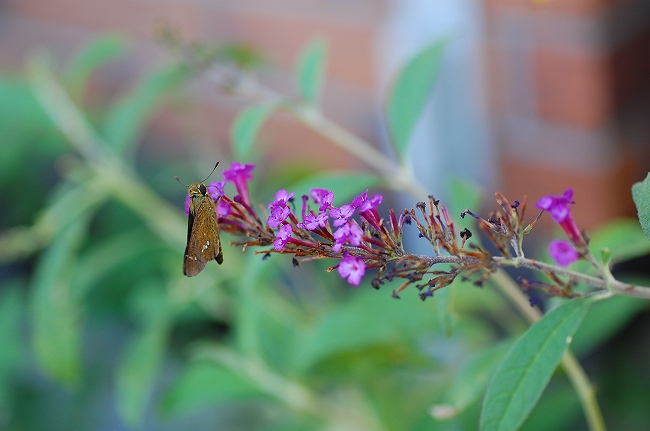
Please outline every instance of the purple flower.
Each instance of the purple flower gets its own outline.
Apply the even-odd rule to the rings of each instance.
[[[379,194],[375,194],[371,199],[363,200],[361,203],[358,208],[359,212],[360,213],[364,213],[364,212],[376,209],[382,201],[383,200],[383,196]]]
[[[294,196],[294,193],[289,193],[284,189],[282,189],[276,192],[275,199],[272,203],[268,205],[268,210],[271,212],[267,220],[267,224],[272,228],[276,228],[288,217],[290,213],[290,209],[287,205],[288,201]]]
[[[310,195],[315,203],[320,205],[319,211],[324,211],[329,208],[330,208],[334,200],[334,193],[329,190],[321,188],[314,188],[310,190]]]
[[[269,205],[270,214],[267,220],[267,224],[272,228],[276,228],[287,218],[290,213],[290,209],[286,205],[282,206],[273,206]]]
[[[583,245],[583,238],[570,212],[569,204],[575,204],[572,200],[573,190],[569,188],[564,193],[562,196],[556,196],[550,195],[543,197],[537,202],[536,206],[541,209],[548,211],[553,219],[558,222],[569,238],[576,245]]]
[[[347,223],[348,219],[353,216],[355,211],[356,207],[350,204],[343,204],[340,208],[332,207],[330,209],[330,215],[334,220],[333,225],[337,227],[341,226]]]
[[[557,262],[558,265],[565,267],[574,262],[578,260],[579,254],[577,250],[568,242],[564,240],[552,240],[549,245],[549,253],[553,259]]]
[[[224,187],[226,182],[224,181],[215,181],[210,184],[207,188],[208,193],[215,202],[220,198],[224,196]]]
[[[279,229],[276,235],[276,239],[274,242],[274,250],[281,251],[288,241],[291,239],[292,229],[291,225],[287,224],[283,224]]]
[[[231,164],[230,168],[224,171],[223,176],[227,182],[232,182],[241,198],[241,202],[250,207],[250,199],[248,189],[248,181],[252,179],[251,171],[255,168],[255,164],[243,164],[239,162],[235,162]]]
[[[324,228],[327,224],[328,216],[327,218],[327,213],[323,212],[317,215],[312,213],[305,216],[303,223],[298,223],[297,226],[308,230],[312,231],[319,227]]]
[[[186,197],[184,206],[185,208],[185,214],[188,215],[189,215],[189,211],[190,207],[191,198],[189,194],[187,194]]]
[[[359,246],[363,238],[363,231],[355,221],[351,221],[340,227],[333,235],[335,242],[334,246],[332,248],[334,252],[339,252],[344,244],[348,242],[354,246]]]
[[[346,278],[349,284],[356,286],[360,284],[361,280],[365,273],[366,266],[364,262],[360,259],[350,255],[346,253],[343,258],[343,259],[339,265],[338,270],[339,273],[342,278]]]
[[[335,244],[332,248],[334,252],[339,252],[347,240],[350,233],[350,226],[348,222],[334,232],[333,236],[335,240]]]
[[[368,194],[368,190],[365,191],[365,192],[358,196],[354,198],[351,204],[353,206],[356,208],[360,207],[362,203],[366,201],[367,199]]]
[[[288,193],[286,189],[281,189],[276,192],[275,197],[275,201],[271,204],[275,203],[280,204],[286,204],[288,203],[290,199],[292,199],[295,194],[296,193]]]
[[[574,204],[575,202],[571,200],[573,194],[573,190],[569,188],[564,193],[562,196],[556,196],[550,195],[543,197],[537,202],[536,206],[541,209],[549,211],[550,214],[555,221],[559,223],[563,222],[566,218],[570,216],[570,210],[567,204]]]
[[[220,199],[216,206],[216,213],[221,217],[226,217],[230,214],[231,210],[231,207],[229,203],[222,199]]]

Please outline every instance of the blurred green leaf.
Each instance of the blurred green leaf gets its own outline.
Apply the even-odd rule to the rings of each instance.
[[[516,341],[494,374],[487,391],[483,405],[480,423],[480,429],[484,431],[497,430],[502,431],[518,429],[537,402],[577,330],[592,304],[598,297],[569,300],[547,313]]]
[[[299,93],[306,103],[316,105],[321,91],[323,76],[325,72],[327,52],[327,44],[323,38],[315,38],[306,45],[299,57],[297,68],[297,82]]]
[[[382,181],[380,177],[374,174],[352,173],[345,171],[338,172],[334,171],[322,172],[322,171],[302,179],[299,182],[291,184],[288,190],[296,193],[296,196],[309,195],[309,191],[313,188],[324,188],[333,191],[335,195],[335,205],[339,205],[350,202],[354,197],[363,193],[366,189],[370,189],[378,186]]]
[[[11,400],[11,392],[13,381],[18,375],[19,371],[24,369],[26,365],[26,353],[24,344],[23,329],[25,314],[25,306],[23,296],[19,289],[23,288],[22,283],[4,282],[0,294],[0,346],[3,346],[0,350],[0,414],[6,415],[10,408]]]
[[[173,317],[172,310],[164,291],[160,293],[160,284],[154,283],[140,287],[134,300],[134,307],[138,317],[143,323],[143,328],[128,344],[121,362],[117,371],[117,390],[118,410],[121,416],[129,426],[136,427],[140,425],[149,402],[155,377],[158,375],[165,351],[165,346],[171,327],[171,322]]]
[[[635,183],[632,187],[632,193],[634,201],[636,205],[639,219],[639,221],[647,238],[650,239],[650,174],[648,174],[646,178],[641,182]]]
[[[125,50],[125,40],[123,36],[119,35],[106,35],[88,44],[71,60],[67,66],[65,76],[66,87],[71,94],[74,100],[78,100],[82,95],[90,77],[99,67],[123,54]]]
[[[312,329],[304,334],[304,338],[296,349],[298,369],[304,370],[314,366],[320,362],[326,362],[328,358],[392,346],[406,346],[416,335],[435,331],[436,318],[427,307],[423,307],[417,295],[405,295],[399,300],[373,291],[356,295],[338,306],[332,307],[316,319]]]
[[[36,356],[40,364],[51,377],[64,382],[74,382],[79,378],[80,360],[81,326],[79,320],[82,307],[80,299],[73,294],[70,280],[76,264],[76,253],[86,235],[90,219],[89,213],[78,213],[64,223],[53,238],[51,243],[39,259],[32,282],[31,311],[31,319],[33,326],[33,343]]]
[[[124,154],[133,147],[146,124],[148,118],[156,108],[162,96],[167,92],[182,83],[188,75],[188,70],[179,66],[173,66],[166,69],[155,71],[141,80],[138,85],[125,96],[116,101],[111,108],[104,122],[103,130],[106,140],[118,154]]]
[[[496,346],[488,348],[469,358],[454,375],[451,385],[447,391],[440,406],[446,415],[437,418],[443,420],[457,416],[482,396],[495,370],[504,357],[512,343],[503,343]]]
[[[232,147],[235,160],[245,161],[250,159],[250,154],[256,139],[259,130],[265,121],[274,109],[273,105],[265,104],[267,105],[258,105],[249,107],[241,111],[235,119],[232,125],[230,133]]]
[[[574,388],[567,384],[549,387],[522,426],[520,430],[531,431],[565,430],[574,429],[571,426],[575,420],[583,421],[580,402]]]
[[[387,110],[387,118],[389,127],[398,156],[403,160],[408,150],[412,133],[426,103],[430,98],[432,89],[437,80],[442,61],[442,56],[447,43],[447,39],[440,39],[424,49],[408,62],[397,77],[389,99]]]
[[[267,395],[260,391],[257,385],[247,377],[236,373],[232,370],[210,361],[204,360],[199,360],[188,365],[182,374],[166,392],[162,401],[162,409],[164,413],[171,415],[183,413],[203,408],[216,403],[222,403],[240,399],[254,397],[266,397]]]
[[[217,51],[217,59],[221,61],[226,61],[234,63],[239,67],[245,70],[252,70],[262,67],[267,61],[263,53],[253,46],[241,43],[232,43],[221,46]]]
[[[151,241],[151,233],[141,226],[135,228],[126,230],[121,234],[111,236],[104,240],[92,245],[78,260],[78,264],[74,276],[75,291],[81,294],[86,294],[93,286],[97,286],[102,278],[114,271],[124,271],[124,263],[137,261],[142,262],[141,255],[155,253],[162,245]]]
[[[585,354],[612,337],[634,318],[640,311],[647,309],[650,305],[647,301],[643,301],[636,298],[621,296],[614,296],[606,301],[602,301],[595,304],[589,311],[582,324],[576,333],[572,346],[572,350],[577,355]]]
[[[595,232],[591,233],[590,248],[596,256],[602,248],[608,248],[613,255],[613,261],[614,263],[639,257],[650,253],[650,242],[645,238],[637,220],[631,219],[617,219],[600,228]]]

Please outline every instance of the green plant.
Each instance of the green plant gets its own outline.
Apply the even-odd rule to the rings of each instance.
[[[605,270],[618,258],[629,259],[649,253],[650,245],[636,221],[620,221],[593,234],[587,249],[596,255],[604,245],[610,246],[592,277],[609,280],[602,293],[567,300],[543,315],[502,269],[490,274],[481,290],[458,276],[426,302],[405,293],[396,301],[382,289],[350,288],[333,275],[322,274],[332,262],[309,262],[296,268],[276,254],[267,260],[249,250],[244,254],[225,244],[242,240],[224,228],[224,265],[209,264],[198,277],[185,278],[180,269],[187,225],[177,192],[177,204],[170,204],[157,189],[174,187],[172,168],[160,169],[167,182],[158,184],[135,159],[140,133],[162,96],[170,94],[205,64],[204,50],[178,48],[191,60],[151,74],[102,112],[86,105],[82,94],[90,73],[122,51],[123,43],[110,37],[93,45],[79,55],[62,75],[42,56],[29,63],[29,79],[7,82],[0,90],[25,100],[25,122],[44,131],[34,137],[32,127],[9,127],[17,136],[8,149],[49,168],[58,159],[55,186],[41,185],[26,206],[12,205],[9,228],[0,236],[0,256],[5,263],[28,262],[30,269],[8,277],[0,302],[0,407],[9,429],[90,429],[115,418],[99,408],[114,391],[119,419],[132,428],[291,429],[421,430],[426,429],[476,429],[484,396],[483,429],[573,429],[582,403],[590,429],[605,428],[591,385],[566,343],[570,337],[577,354],[593,349],[645,307],[642,300],[621,296]],[[249,160],[264,121],[277,110],[288,112],[368,165],[365,173],[261,171],[250,183],[251,203],[272,201],[272,180],[301,196],[316,186],[335,191],[338,206],[370,187],[387,186],[425,202],[429,194],[411,172],[405,157],[413,125],[442,61],[444,41],[434,43],[404,67],[388,100],[387,118],[395,143],[396,162],[325,117],[317,106],[328,51],[322,40],[308,45],[297,66],[299,100],[291,100],[260,86],[247,72],[235,70],[240,78],[227,84],[242,83],[255,104],[241,112],[232,127],[232,152],[236,159]],[[451,215],[478,206],[479,195],[471,185],[451,183]],[[24,179],[16,169],[2,187],[12,203],[24,200]],[[647,184],[634,188],[640,209],[647,198]],[[29,347],[16,336],[26,321]],[[519,255],[502,266],[527,264]],[[38,371],[28,368],[25,358],[34,356]],[[587,273],[589,262],[578,262],[574,269]],[[627,283],[648,284],[645,277]],[[201,61],[191,61],[195,52],[201,53]],[[43,372],[46,384],[33,377]],[[473,231],[477,222],[466,220]]]

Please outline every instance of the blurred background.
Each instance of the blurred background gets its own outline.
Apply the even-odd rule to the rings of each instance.
[[[636,213],[629,188],[650,171],[650,4],[643,0],[430,0],[266,1],[0,0],[0,173],[2,252],[0,299],[0,354],[0,429],[187,429],[267,429],[344,429],[326,418],[358,408],[361,419],[350,414],[349,429],[474,429],[485,382],[470,394],[458,395],[457,373],[473,357],[490,364],[503,353],[503,340],[522,332],[526,325],[498,294],[485,290],[458,298],[454,335],[449,337],[447,324],[416,302],[391,302],[387,289],[378,294],[366,286],[353,293],[335,274],[323,274],[328,264],[293,271],[277,259],[262,270],[256,257],[226,245],[226,266],[206,269],[213,277],[191,282],[180,276],[185,223],[182,208],[185,189],[172,180],[176,174],[186,183],[205,177],[216,160],[233,161],[229,138],[234,117],[252,100],[222,93],[210,73],[187,74],[176,68],[181,57],[172,44],[161,40],[160,28],[170,28],[181,41],[241,48],[232,58],[249,60],[260,83],[273,91],[295,99],[295,64],[306,44],[318,36],[329,48],[320,106],[324,115],[388,154],[392,152],[384,116],[392,81],[407,61],[434,40],[447,40],[438,80],[415,130],[409,156],[417,177],[435,196],[446,196],[451,177],[479,184],[486,202],[497,189],[513,200],[575,190],[575,215],[580,227],[594,230]],[[607,329],[594,329],[581,351],[603,394],[606,418],[614,429],[643,429],[650,419],[642,401],[650,388],[650,346],[637,337],[650,322],[643,303],[622,300],[608,312]],[[255,161],[258,201],[269,202],[276,190],[313,172],[332,170],[368,172],[368,166],[289,114],[278,111],[265,121],[257,136]],[[68,144],[85,129],[63,132],[70,110],[57,105],[56,86],[49,79],[55,76],[99,138],[113,146],[151,190],[141,190],[130,178],[97,180]],[[548,391],[557,401],[542,405],[525,429],[584,429],[579,406],[563,375]],[[618,244],[646,241],[634,221],[602,235]],[[431,406],[453,404],[463,413],[444,422]],[[397,329],[389,333],[373,333],[378,315]],[[247,360],[269,367],[230,373]],[[190,355],[187,347],[206,339],[215,344]],[[647,261],[637,260],[627,266],[637,275],[647,269]],[[396,195],[396,207],[411,207],[414,199]],[[342,195],[356,196],[361,188],[349,183]],[[631,350],[622,358],[612,353],[620,344]],[[347,339],[350,327],[361,328],[357,339]],[[628,258],[642,256],[647,248],[641,244]],[[549,410],[561,425],[546,422]],[[402,327],[406,315],[416,323]],[[254,268],[246,279],[241,268]]]

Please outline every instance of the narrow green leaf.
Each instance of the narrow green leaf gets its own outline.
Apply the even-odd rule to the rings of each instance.
[[[635,183],[632,187],[632,194],[637,210],[640,223],[646,236],[650,239],[650,173],[642,182]]]
[[[309,42],[300,54],[297,66],[297,83],[299,92],[306,103],[316,105],[321,91],[323,76],[326,68],[327,44],[323,38],[316,38]]]
[[[392,348],[404,347],[419,335],[437,330],[438,319],[427,308],[422,306],[417,294],[404,295],[400,300],[396,300],[387,295],[378,295],[374,292],[369,292],[354,297],[335,307],[331,307],[320,316],[315,316],[313,327],[305,334],[305,338],[296,348],[297,368],[305,371],[320,364],[328,364],[335,357],[347,356],[353,358],[362,351],[388,351]],[[377,321],[377,316],[382,316],[380,325]],[[352,332],[349,328],[356,328]]]
[[[88,214],[78,214],[63,225],[54,237],[50,246],[46,249],[38,263],[33,280],[31,302],[31,318],[33,325],[33,341],[36,357],[45,371],[55,379],[66,382],[74,382],[79,378],[81,335],[79,316],[82,307],[77,296],[73,294],[70,278],[75,264],[75,254],[85,236],[90,218]]]
[[[28,362],[26,361],[27,355],[25,344],[23,338],[23,328],[25,313],[24,294],[25,286],[19,282],[9,282],[5,281],[0,292],[0,346],[3,346],[0,350],[0,411],[5,412],[11,411],[11,400],[15,387],[15,379],[19,372],[26,368]]]
[[[387,118],[394,145],[399,156],[404,159],[408,150],[412,133],[426,103],[430,98],[432,89],[437,80],[441,64],[442,57],[447,41],[446,39],[440,39],[423,50],[407,63],[397,78],[390,96],[387,109]]]
[[[253,146],[259,130],[267,118],[272,112],[275,106],[266,104],[248,107],[239,113],[233,123],[230,132],[232,148],[236,160],[248,160]]]
[[[441,413],[437,418],[440,420],[449,419],[460,414],[477,400],[484,392],[495,370],[507,352],[510,347],[510,343],[504,343],[487,349],[472,357],[455,373],[454,378],[450,387],[446,392],[442,402],[433,411],[435,416],[436,411]]]
[[[78,53],[74,57],[67,67],[65,80],[66,86],[74,99],[78,99],[83,93],[83,91],[92,73],[104,64],[117,57],[123,54],[125,49],[125,42],[124,37],[117,35],[108,35],[92,42],[86,46]]]
[[[496,371],[488,388],[483,405],[480,423],[482,431],[499,431],[516,430],[521,425],[537,402],[573,337],[596,297],[569,300],[546,314],[542,319],[532,326],[517,340]]]
[[[118,411],[127,424],[134,428],[140,425],[148,405],[154,380],[159,371],[165,349],[165,345],[176,310],[168,295],[155,280],[150,280],[139,286],[130,302],[132,312],[141,322],[142,329],[128,344],[121,362],[117,371],[117,397]]]
[[[257,397],[267,397],[256,384],[248,378],[220,365],[210,361],[200,360],[189,365],[180,377],[168,390],[165,394],[162,401],[162,409],[165,414],[174,415],[185,413],[218,403],[221,403],[244,398]]]
[[[131,148],[136,142],[149,117],[156,107],[161,98],[165,93],[181,83],[188,76],[188,72],[185,68],[174,66],[151,74],[143,78],[139,84],[129,93],[114,103],[104,124],[103,131],[106,139],[116,152],[122,154]]]
[[[164,353],[165,342],[169,329],[166,322],[153,321],[129,343],[124,357],[117,373],[117,391],[118,409],[121,416],[129,426],[136,428],[140,424],[149,401],[153,381],[159,370],[162,357]]]

